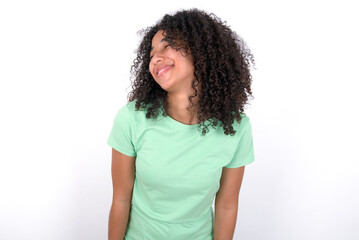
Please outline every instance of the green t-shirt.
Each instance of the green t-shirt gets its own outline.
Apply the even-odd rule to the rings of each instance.
[[[176,240],[184,239],[213,240],[213,214],[212,203],[220,185],[220,179],[223,167],[232,168],[241,167],[254,161],[254,156],[251,124],[248,116],[241,112],[242,119],[240,124],[234,119],[233,127],[236,131],[235,136],[225,135],[223,128],[217,125],[215,130],[211,126],[205,136],[201,136],[201,130],[197,130],[197,125],[187,125],[177,121],[169,116],[163,117],[161,111],[156,119],[146,119],[146,110],[135,111],[135,100],[120,108],[115,117],[110,135],[107,142],[109,146],[122,153],[129,156],[136,156],[135,165],[135,177],[131,210],[125,239],[132,240],[152,239],[157,240],[167,239]]]

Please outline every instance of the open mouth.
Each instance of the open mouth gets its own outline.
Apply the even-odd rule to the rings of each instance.
[[[162,68],[159,72],[158,70],[157,77],[160,77],[167,73],[168,71],[172,69],[173,65],[169,65],[171,66],[168,66],[164,68]]]

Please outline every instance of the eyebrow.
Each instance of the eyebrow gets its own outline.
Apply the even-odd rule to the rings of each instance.
[[[152,46],[151,45],[151,49],[150,53],[153,51],[154,47]],[[160,42],[160,43],[164,42],[164,38],[162,38]]]

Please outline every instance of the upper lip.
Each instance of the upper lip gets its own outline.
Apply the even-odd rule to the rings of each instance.
[[[156,77],[157,76],[158,76],[159,71],[163,69],[168,67],[172,67],[174,65],[170,64],[164,64],[162,65],[156,66],[154,70],[155,70]]]

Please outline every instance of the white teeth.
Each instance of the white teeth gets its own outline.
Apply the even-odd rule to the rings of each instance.
[[[160,73],[167,69],[172,67],[173,66],[170,66],[166,67],[160,70],[157,75],[158,75],[162,74]]]

